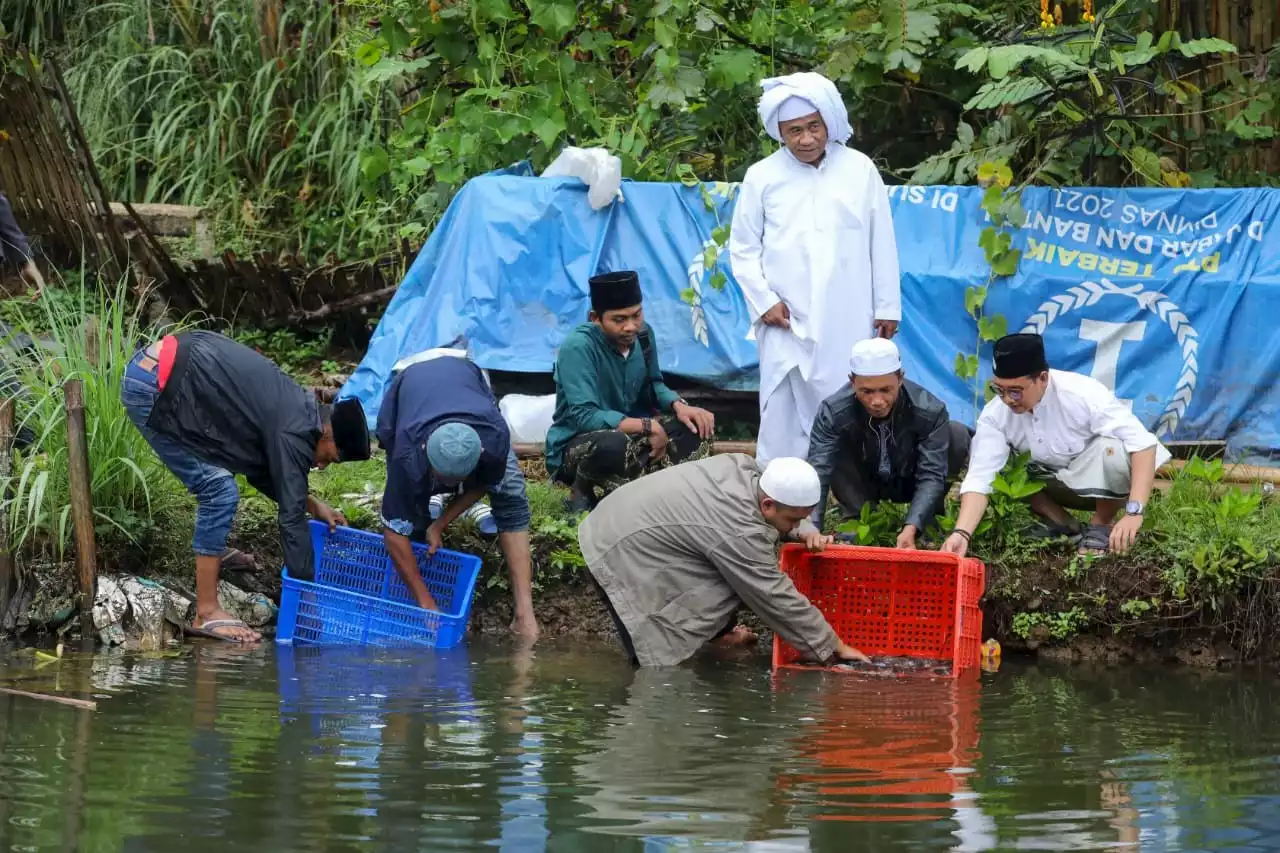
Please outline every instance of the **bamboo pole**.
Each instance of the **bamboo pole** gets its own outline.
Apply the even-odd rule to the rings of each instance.
[[[38,700],[53,702],[87,710],[96,710],[97,706],[96,701],[77,699],[49,694],[36,693],[9,688],[0,687],[0,694],[9,695]]]
[[[1280,486],[1280,468],[1228,463],[1224,467],[1223,482],[1241,485],[1253,485],[1261,483],[1269,483]],[[714,441],[712,454],[740,453],[754,456],[756,451],[756,443],[751,441]],[[545,452],[541,443],[515,443],[514,448],[519,458],[538,458]],[[1174,459],[1157,471],[1157,478],[1170,480],[1188,464],[1186,460]]]
[[[1262,483],[1270,483],[1274,485],[1280,485],[1280,469],[1242,464],[1225,463],[1224,468],[1223,482],[1237,484],[1252,485]],[[1189,462],[1176,459],[1170,461],[1163,470],[1169,474],[1168,468],[1174,471],[1181,471]]]
[[[79,379],[68,379],[64,386],[65,405],[67,417],[67,442],[71,513],[76,542],[80,587],[80,617],[82,641],[90,642],[93,637],[93,620],[92,611],[96,586],[96,546],[94,534],[94,521],[83,395],[83,382]]]
[[[14,410],[13,402],[11,398],[0,401],[0,623],[4,622],[4,617],[8,609],[13,583],[15,579],[13,557],[10,549],[8,521],[5,503],[8,491],[7,485],[11,474],[12,461],[13,419]]]

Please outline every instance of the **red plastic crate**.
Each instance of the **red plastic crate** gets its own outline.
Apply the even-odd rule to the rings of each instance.
[[[781,569],[822,613],[843,641],[870,656],[903,656],[952,661],[952,677],[979,666],[983,614],[978,604],[984,590],[985,568],[980,561],[943,553],[835,545],[820,553],[809,553],[800,545],[788,544],[782,549]],[[773,656],[773,668],[800,666],[802,654],[775,634]]]

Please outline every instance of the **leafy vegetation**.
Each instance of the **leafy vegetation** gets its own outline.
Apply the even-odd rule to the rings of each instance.
[[[626,176],[644,180],[735,180],[772,144],[762,135],[754,109],[760,78],[809,68],[829,74],[843,91],[855,124],[855,143],[892,174],[920,182],[972,183],[986,163],[1006,163],[1013,183],[1168,185],[1275,184],[1264,155],[1276,132],[1280,86],[1276,49],[1246,54],[1205,32],[1189,39],[1190,20],[1171,22],[1155,0],[1120,0],[1097,9],[1067,0],[1061,16],[1003,0],[840,0],[831,3],[662,0],[585,4],[564,0],[368,0],[340,3],[329,0],[183,0],[0,0],[0,20],[19,40],[61,60],[110,191],[120,198],[206,205],[224,243],[351,257],[423,237],[465,179],[527,158],[542,168],[567,144],[608,147],[622,158]]]
[[[1065,641],[1076,635],[1088,622],[1088,616],[1081,607],[1077,606],[1068,610],[1055,613],[1031,612],[1018,613],[1013,619],[1012,628],[1013,633],[1023,639],[1051,639]]]

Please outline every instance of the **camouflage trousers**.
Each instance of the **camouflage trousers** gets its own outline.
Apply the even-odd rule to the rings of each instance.
[[[702,459],[710,454],[711,440],[704,440],[673,416],[662,416],[654,420],[662,425],[669,438],[666,455],[660,460],[652,461],[649,439],[642,435],[629,435],[616,430],[595,431],[575,436],[566,446],[557,478],[567,485],[575,486],[601,497],[622,485],[654,471],[687,461]]]

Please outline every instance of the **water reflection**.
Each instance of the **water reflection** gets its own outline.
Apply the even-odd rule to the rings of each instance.
[[[535,651],[491,646],[438,654],[201,646],[168,653],[77,656],[38,670],[32,658],[11,658],[0,683],[100,699],[96,714],[0,695],[0,850],[173,851],[289,851],[493,849],[501,851],[662,851],[709,847],[750,851],[945,850],[1145,850],[1276,849],[1280,842],[1280,753],[1276,683],[1270,679],[1163,672],[1061,670],[1011,667],[981,680],[882,681],[801,672],[770,679],[762,660],[703,660],[688,668],[634,672],[610,648],[544,646]]]

